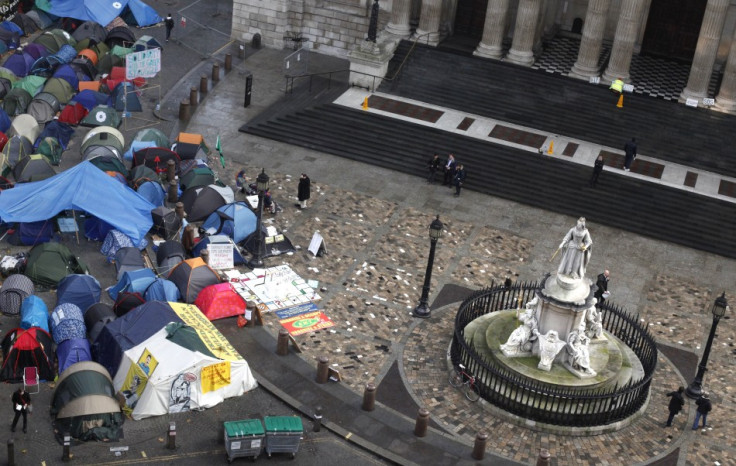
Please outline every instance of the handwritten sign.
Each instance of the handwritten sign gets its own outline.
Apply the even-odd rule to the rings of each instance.
[[[233,249],[233,245],[228,243],[222,244],[209,243],[207,247],[209,254],[208,265],[214,269],[230,269],[234,268]]]
[[[218,389],[230,385],[231,381],[231,370],[229,361],[223,361],[223,362],[210,365],[202,368],[200,376],[201,382],[201,388],[203,393],[207,393]]]
[[[131,80],[138,77],[150,78],[155,76],[161,69],[161,49],[159,48],[152,49],[131,53],[126,56],[126,79]]]

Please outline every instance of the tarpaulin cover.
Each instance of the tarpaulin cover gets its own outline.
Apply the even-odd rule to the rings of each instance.
[[[133,240],[135,245],[143,245],[145,235],[152,226],[151,211],[154,206],[137,193],[104,173],[89,162],[83,162],[48,179],[34,183],[22,184],[10,190],[3,191],[0,197],[0,219],[5,222],[28,222],[44,220],[52,217],[64,210],[84,211],[110,224]]]
[[[122,14],[127,5],[137,21],[138,26],[148,26],[162,21],[161,17],[149,6],[139,0],[36,0],[35,4],[36,8],[56,16],[73,18],[85,21],[91,20],[105,26]]]

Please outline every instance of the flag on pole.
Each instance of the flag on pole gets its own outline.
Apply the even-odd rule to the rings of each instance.
[[[225,158],[223,154],[221,148],[220,137],[218,134],[216,142],[216,149],[218,152],[220,157],[220,161],[223,168],[225,168]]]

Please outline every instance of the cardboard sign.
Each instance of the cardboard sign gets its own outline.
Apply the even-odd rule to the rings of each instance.
[[[314,312],[320,309],[313,303],[306,303],[308,304],[303,304],[276,311],[275,312],[279,319],[285,319],[310,312]]]
[[[286,328],[290,335],[296,336],[328,328],[333,327],[334,323],[321,311],[320,311],[301,314],[287,319],[280,320],[281,325]]]
[[[155,48],[138,52],[134,52],[126,55],[126,79],[132,80],[138,77],[150,78],[155,76],[161,69],[161,48]]]
[[[209,243],[207,247],[209,254],[208,265],[214,269],[230,269],[234,268],[233,249],[233,244],[217,244]]]

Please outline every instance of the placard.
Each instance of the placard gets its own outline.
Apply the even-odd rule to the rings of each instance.
[[[138,52],[134,52],[126,55],[126,79],[132,80],[138,77],[150,78],[155,76],[161,69],[161,48],[154,48]]]
[[[214,269],[230,269],[234,268],[233,249],[233,244],[217,244],[209,243],[207,247],[209,254],[208,265]]]
[[[307,250],[316,256],[319,254],[319,250],[323,243],[323,238],[319,232],[315,232],[311,240],[309,246]]]
[[[296,336],[328,328],[333,327],[334,323],[321,311],[311,312],[285,319],[280,320],[281,325],[286,328],[290,335]]]

